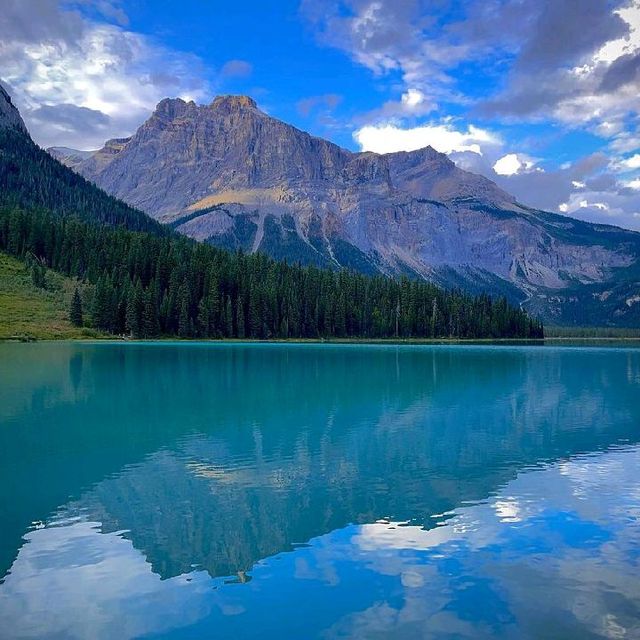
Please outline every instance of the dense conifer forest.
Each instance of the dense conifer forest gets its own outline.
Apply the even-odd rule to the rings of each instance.
[[[131,230],[144,231],[159,235],[166,235],[170,233],[169,229],[138,210],[109,195],[53,158],[45,151],[32,142],[26,135],[14,130],[0,128],[0,202],[25,208],[42,208],[55,213],[74,216],[93,222],[126,227]]]
[[[542,338],[543,325],[503,299],[493,300],[485,295],[473,297],[458,291],[445,291],[424,281],[366,276],[344,271],[337,272],[279,262],[260,254],[233,253],[184,238],[108,195],[64,167],[22,135],[8,131],[0,132],[0,248],[33,264],[35,282],[43,265],[93,285],[90,301],[74,296],[70,313],[74,322],[84,322],[108,332],[146,338],[155,336],[261,338],[310,338],[333,337],[376,338],[398,337],[513,338]]]
[[[458,291],[447,292],[425,282],[404,278],[400,280],[288,265],[259,254],[232,253],[179,237],[164,237],[101,225],[92,225],[73,217],[5,207],[0,211],[0,247],[18,257],[31,256],[35,264],[44,264],[66,275],[84,279],[96,286],[88,313],[95,327],[114,333],[146,337],[177,335],[184,337],[286,338],[291,337],[427,337],[496,338],[541,337],[543,327],[503,299],[493,301],[487,296],[473,297]]]

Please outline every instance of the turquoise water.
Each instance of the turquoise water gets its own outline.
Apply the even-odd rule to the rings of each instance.
[[[640,348],[301,345],[162,343],[0,344],[0,637],[5,638],[580,638],[640,638]]]

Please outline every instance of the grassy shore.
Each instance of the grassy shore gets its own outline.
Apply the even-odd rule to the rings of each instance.
[[[84,339],[101,337],[100,333],[91,329],[74,327],[69,320],[68,315],[71,298],[76,285],[74,281],[47,269],[45,289],[34,286],[29,269],[19,260],[0,252],[0,340]]]

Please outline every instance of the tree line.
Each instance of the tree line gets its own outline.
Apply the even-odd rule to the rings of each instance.
[[[472,296],[457,290],[445,291],[425,281],[370,276],[344,271],[332,271],[278,262],[262,254],[233,253],[175,235],[154,234],[99,224],[90,224],[74,216],[6,205],[0,207],[0,248],[16,256],[34,258],[34,262],[93,285],[90,303],[74,296],[74,315],[105,331],[139,337],[171,336],[213,338],[317,338],[321,337],[400,338],[538,338],[543,336],[542,324],[502,298],[495,300],[486,295]]]

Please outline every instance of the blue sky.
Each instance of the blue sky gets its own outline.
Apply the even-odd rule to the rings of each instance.
[[[12,94],[35,140],[44,146],[99,147],[108,138],[129,135],[147,118],[160,98],[179,96],[207,104],[218,93],[249,94],[270,114],[351,149],[383,152],[412,149],[431,144],[464,168],[487,175],[526,204],[587,219],[640,229],[640,0],[294,0],[229,2],[190,0],[4,0],[0,21],[0,79]]]

